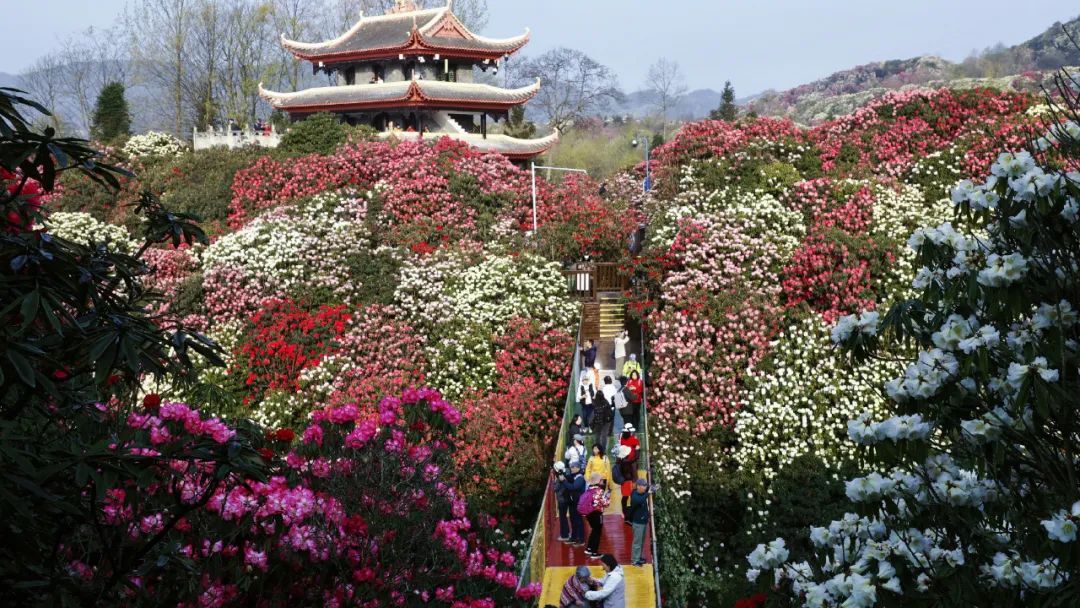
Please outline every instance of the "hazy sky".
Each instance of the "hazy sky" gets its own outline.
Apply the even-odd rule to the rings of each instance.
[[[669,0],[662,2],[635,0],[488,0],[491,18],[485,34],[498,37],[514,35],[527,26],[534,34],[525,54],[539,53],[556,46],[578,48],[616,71],[625,90],[642,88],[648,66],[662,55],[679,63],[691,88],[719,88],[730,78],[740,96],[769,88],[784,89],[866,62],[934,53],[958,61],[972,50],[1001,42],[1010,45],[1024,41],[1059,20],[1064,21],[1080,15],[1080,4],[1074,0],[883,0]],[[0,21],[0,37],[5,49],[0,55],[0,72],[17,73],[68,35],[91,26],[109,26],[126,0],[1,0],[6,18]]]

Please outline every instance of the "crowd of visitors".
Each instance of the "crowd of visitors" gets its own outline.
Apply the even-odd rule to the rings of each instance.
[[[582,369],[577,380],[576,398],[579,412],[572,418],[568,435],[571,439],[561,461],[555,463],[555,490],[559,520],[559,541],[575,546],[585,545],[585,553],[590,559],[601,560],[605,574],[600,580],[593,578],[588,567],[580,566],[564,585],[559,607],[622,608],[625,604],[625,582],[622,567],[613,555],[600,553],[605,514],[616,487],[620,490],[623,523],[632,528],[631,563],[636,566],[644,565],[642,553],[650,515],[649,496],[656,488],[639,472],[640,442],[637,432],[645,391],[642,367],[635,354],[627,352],[630,340],[628,332],[624,331],[615,337],[613,358],[604,360],[613,363],[613,371],[607,372],[602,367],[597,343],[590,339],[581,347]],[[622,419],[620,429],[613,429],[617,417]],[[586,438],[592,434],[592,445],[587,447]]]

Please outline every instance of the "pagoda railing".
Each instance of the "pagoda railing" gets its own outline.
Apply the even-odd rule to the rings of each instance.
[[[273,127],[267,130],[235,129],[212,129],[201,132],[193,128],[193,150],[199,150],[217,147],[238,148],[248,146],[255,146],[269,148],[275,148],[280,144],[281,134]]]

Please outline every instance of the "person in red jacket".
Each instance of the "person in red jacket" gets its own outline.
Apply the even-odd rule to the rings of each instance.
[[[633,423],[637,423],[638,413],[643,402],[644,386],[643,382],[638,371],[632,371],[626,383],[626,388],[628,393],[627,406],[624,410],[624,415],[626,419]]]

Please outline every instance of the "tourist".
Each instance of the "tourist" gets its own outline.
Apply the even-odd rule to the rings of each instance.
[[[591,605],[589,601],[585,599],[585,593],[590,590],[590,584],[592,581],[590,570],[587,566],[578,566],[575,572],[567,581],[562,590],[559,603],[559,608],[587,608]]]
[[[584,364],[582,365],[586,368],[592,368],[596,362],[597,352],[597,347],[594,340],[587,340],[585,349],[582,352]]]
[[[569,427],[567,436],[572,437],[576,435],[582,435],[587,431],[581,414],[576,414],[573,418]]]
[[[625,377],[629,377],[632,372],[636,371],[640,374],[642,369],[640,364],[636,361],[636,354],[630,353],[628,362],[627,360],[622,368],[622,375]]]
[[[594,403],[595,401],[596,395],[600,390],[602,386],[601,380],[602,372],[600,361],[595,361],[593,365],[588,368],[589,374],[594,387]]]
[[[626,347],[630,340],[628,334],[628,330],[623,330],[614,340],[614,352],[615,370],[622,370],[626,356]]]
[[[624,415],[625,419],[630,422],[637,423],[640,409],[643,402],[644,388],[644,384],[638,371],[632,371],[626,383],[626,387],[628,394],[629,407]]]
[[[577,508],[582,495],[587,491],[585,479],[581,472],[582,470],[580,462],[574,461],[568,465],[569,473],[566,488],[567,493],[568,511],[570,522],[570,534],[567,543],[571,545],[582,545],[584,541],[584,522],[583,515]]]
[[[605,453],[604,447],[598,444],[594,444],[592,448],[592,455],[586,466],[585,473],[585,477],[591,480],[593,473],[599,473],[605,482],[605,489],[610,491],[614,486],[611,461]]]
[[[597,582],[600,589],[587,591],[585,596],[588,601],[601,602],[602,608],[625,608],[626,604],[625,591],[625,580],[623,570],[614,556],[610,554],[605,554],[599,557],[606,575]]]
[[[578,405],[582,414],[582,418],[584,427],[582,431],[586,433],[590,432],[590,428],[594,407],[593,403],[595,395],[596,387],[593,382],[593,378],[592,374],[589,370],[585,370],[580,373],[578,392]]]
[[[556,497],[560,531],[558,541],[565,542],[570,539],[570,531],[569,514],[570,508],[573,503],[570,502],[570,488],[571,474],[564,462],[560,460],[554,463],[554,469],[555,483],[554,492]]]
[[[629,520],[633,530],[632,557],[632,564],[639,567],[645,563],[641,555],[650,514],[648,502],[648,496],[653,490],[645,479],[638,479],[636,485],[635,491],[631,494]]]
[[[587,461],[587,451],[584,445],[584,438],[582,434],[576,434],[572,436],[573,442],[564,455],[564,459],[568,465],[577,463],[580,469],[584,469]]]
[[[594,402],[595,408],[590,427],[594,432],[594,443],[606,449],[608,439],[611,437],[614,420],[614,398],[617,391],[612,383],[611,377],[604,377],[604,385]]]
[[[626,423],[623,428],[621,437],[619,443],[621,447],[628,448],[627,456],[622,459],[620,464],[622,476],[624,480],[632,480],[636,478],[638,451],[640,445],[640,441],[635,434],[636,430],[632,423]]]
[[[583,514],[591,527],[585,554],[591,558],[596,559],[600,557],[599,546],[603,525],[603,513],[610,501],[610,495],[604,488],[605,480],[598,471],[589,478],[589,486],[585,493],[579,498],[577,509],[578,513]]]

